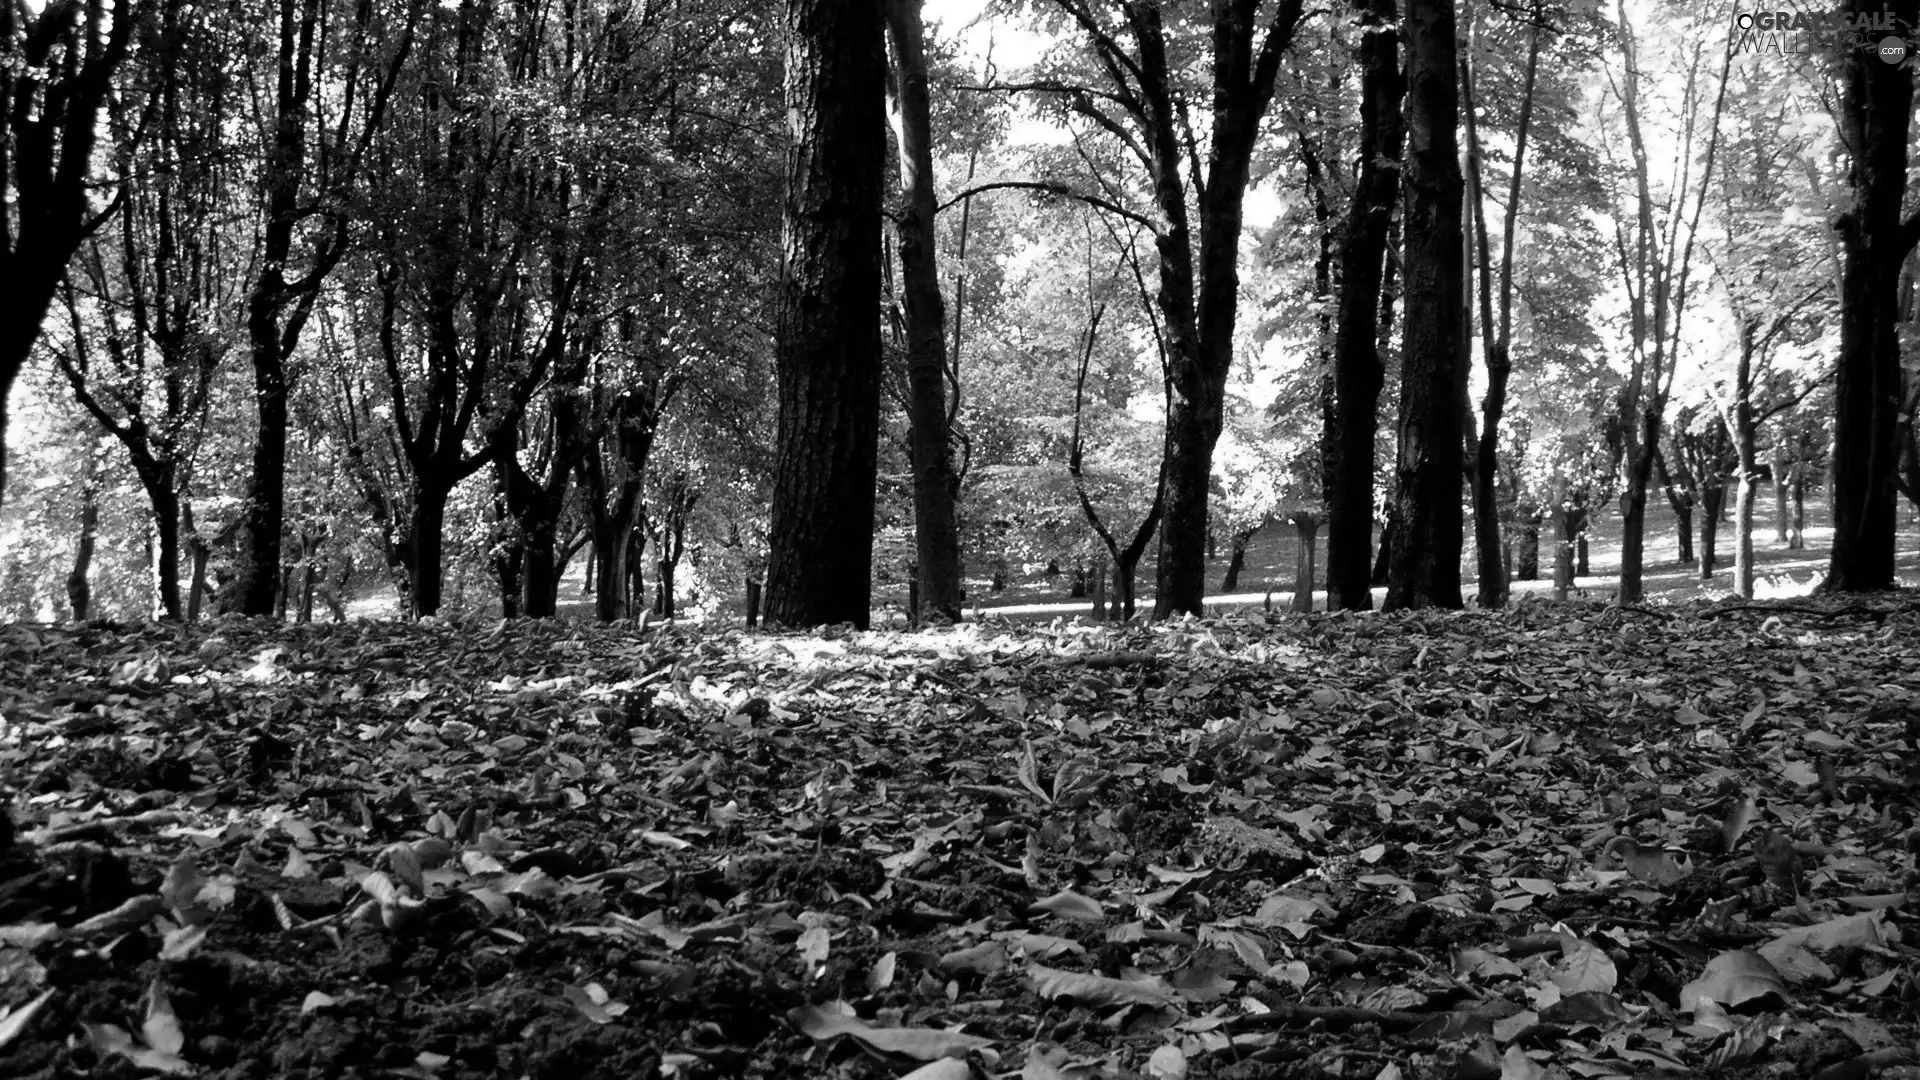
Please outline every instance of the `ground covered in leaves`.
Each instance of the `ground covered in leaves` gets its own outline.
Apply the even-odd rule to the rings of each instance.
[[[1843,1080],[1920,1075],[1920,966],[1914,898],[1920,895],[1920,614],[1906,595],[1857,604],[1629,609],[1527,603],[1508,613],[1258,617],[1128,628],[966,626],[915,634],[743,635],[538,623],[0,627],[0,772],[16,824],[0,846],[0,1076],[419,1077],[1440,1077],[1779,1076]]]

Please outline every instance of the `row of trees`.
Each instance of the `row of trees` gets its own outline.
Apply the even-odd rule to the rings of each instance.
[[[659,612],[671,615],[683,557],[725,588],[764,567],[768,616],[791,625],[868,619],[879,535],[911,537],[899,551],[923,610],[958,617],[965,563],[1098,555],[1130,612],[1135,568],[1156,548],[1155,613],[1198,612],[1214,543],[1235,552],[1275,517],[1329,530],[1330,604],[1369,607],[1379,524],[1391,607],[1460,606],[1469,520],[1482,605],[1505,602],[1510,551],[1556,533],[1563,550],[1616,497],[1625,523],[1621,598],[1639,597],[1647,499],[1657,477],[1677,512],[1713,523],[1735,478],[1736,588],[1752,589],[1751,505],[1768,447],[1776,480],[1819,466],[1830,438],[1836,533],[1828,586],[1863,590],[1892,584],[1895,489],[1920,490],[1899,334],[1913,316],[1915,218],[1903,218],[1911,74],[1850,43],[1796,58],[1737,54],[1725,10],[1362,0],[1330,13],[1287,0],[1221,0],[1201,10],[1137,0],[1008,1],[990,14],[1039,55],[1016,72],[923,31],[918,0],[792,0],[781,14],[708,0],[368,5],[332,0],[107,0],[7,13],[7,270],[24,288],[0,370],[39,403],[60,392],[108,439],[143,496],[138,548],[160,613],[190,617],[208,568],[232,562],[225,602],[255,614],[355,579],[354,552],[373,555],[416,615],[440,609],[449,571],[485,570],[508,613],[551,614],[583,553],[602,619],[633,611],[647,560]],[[25,455],[36,475],[112,477],[69,415],[33,418]],[[13,496],[16,538],[71,528],[63,519],[26,516]],[[75,553],[127,517],[109,498]],[[114,483],[83,484],[95,520]]]

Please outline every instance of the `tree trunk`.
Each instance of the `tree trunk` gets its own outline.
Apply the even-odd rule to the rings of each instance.
[[[1328,470],[1333,480],[1325,494],[1328,512],[1327,609],[1367,610],[1372,606],[1370,567],[1374,527],[1375,441],[1378,425],[1378,398],[1385,382],[1380,352],[1383,276],[1389,228],[1400,193],[1400,161],[1405,136],[1399,108],[1406,87],[1400,72],[1396,0],[1364,0],[1360,13],[1361,121],[1357,154],[1359,166],[1340,251],[1341,270],[1335,342],[1335,422]]]
[[[1836,222],[1842,243],[1840,346],[1836,372],[1832,495],[1834,535],[1824,590],[1854,592],[1887,589],[1894,585],[1896,516],[1895,475],[1898,457],[1897,416],[1900,400],[1900,352],[1897,284],[1901,265],[1920,226],[1900,218],[1907,181],[1909,128],[1914,100],[1910,67],[1889,64],[1864,49],[1846,49],[1842,61],[1841,143],[1850,150],[1851,209]],[[1902,28],[1920,23],[1920,4],[1910,0],[1853,0],[1843,10],[1857,15],[1887,11]]]
[[[417,618],[436,615],[442,602],[443,578],[443,552],[445,513],[452,488],[427,478],[416,478],[408,530],[410,589],[413,616]]]
[[[1238,587],[1240,575],[1244,568],[1246,555],[1251,539],[1260,531],[1261,525],[1256,525],[1251,528],[1235,531],[1230,538],[1229,562],[1220,587],[1223,593],[1232,591]]]
[[[786,165],[785,240],[777,338],[778,417],[765,606],[769,619],[793,627],[849,621],[862,630],[869,626],[881,360],[879,307],[884,157],[885,56],[881,0],[788,0],[786,101],[791,133]]]
[[[1541,516],[1536,511],[1525,514],[1522,519],[1516,573],[1514,577],[1518,580],[1533,581],[1539,578],[1539,567]]]
[[[897,223],[907,332],[917,568],[921,611],[955,621],[961,616],[961,574],[955,502],[958,485],[952,465],[947,411],[944,307],[935,258],[935,208],[931,148],[930,100],[921,15],[921,0],[886,0],[897,90],[895,119],[901,185],[907,204]]]
[[[1805,548],[1806,493],[1807,487],[1806,481],[1807,469],[1802,463],[1794,467],[1790,489],[1791,515],[1789,525],[1789,549],[1798,550]]]
[[[1092,561],[1092,618],[1097,619],[1106,619],[1106,569],[1108,562],[1105,555],[1101,555]]]
[[[1575,551],[1577,530],[1576,511],[1563,500],[1557,501],[1553,516],[1556,527],[1556,534],[1553,584],[1555,601],[1564,601],[1568,599],[1570,589],[1575,579]]]
[[[1381,531],[1379,545],[1376,550],[1369,579],[1370,588],[1384,586],[1388,583],[1392,546],[1398,530],[1391,505],[1388,509],[1388,518]]]
[[[1753,599],[1755,574],[1754,559],[1754,522],[1758,475],[1753,433],[1749,429],[1738,442],[1740,470],[1735,507],[1735,548],[1734,591],[1741,599]]]
[[[1700,530],[1699,575],[1701,580],[1710,580],[1717,567],[1717,555],[1716,546],[1719,526],[1724,509],[1726,490],[1724,479],[1718,477],[1702,481],[1700,512],[1701,510]]]
[[[1482,156],[1472,94],[1471,66],[1463,63],[1462,86],[1470,166],[1465,177],[1478,254],[1481,334],[1488,384],[1482,403],[1482,429],[1474,446],[1471,480],[1479,587],[1477,602],[1484,609],[1504,607],[1510,591],[1509,545],[1502,538],[1498,497],[1498,444],[1511,370],[1511,342],[1514,247],[1537,74],[1541,32],[1537,22],[1529,32],[1529,54],[1523,80],[1510,187],[1503,210],[1502,255],[1497,313],[1485,207],[1479,179]]]
[[[1320,516],[1307,510],[1293,514],[1291,519],[1296,528],[1296,561],[1295,584],[1290,610],[1295,613],[1310,613],[1313,609],[1313,597],[1316,581],[1316,550]]]
[[[1463,186],[1457,154],[1457,54],[1453,0],[1410,0],[1405,22],[1408,46],[1406,213],[1403,246],[1404,289],[1403,364],[1395,500],[1398,516],[1385,608],[1461,607],[1463,416],[1460,408],[1465,370],[1460,321],[1465,289],[1458,271],[1462,240],[1461,215]]]
[[[89,617],[91,596],[90,571],[96,544],[98,518],[97,483],[94,476],[89,475],[83,484],[79,534],[76,544],[73,564],[65,584],[73,621],[82,622]]]
[[[1781,439],[1776,437],[1772,451],[1772,484],[1774,503],[1774,523],[1777,543],[1784,544],[1788,542],[1789,513],[1788,504],[1787,475],[1789,467],[1781,446]]]

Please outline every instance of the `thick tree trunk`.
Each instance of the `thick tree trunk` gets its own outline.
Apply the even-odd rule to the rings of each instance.
[[[1405,135],[1399,108],[1405,88],[1399,62],[1396,0],[1364,0],[1360,16],[1361,122],[1357,154],[1359,167],[1340,251],[1341,270],[1335,342],[1335,422],[1328,470],[1333,481],[1326,492],[1329,540],[1327,567],[1328,610],[1364,610],[1372,607],[1370,563],[1373,550],[1375,438],[1378,426],[1378,398],[1385,380],[1380,352],[1382,287],[1389,226],[1400,195],[1400,160]]]
[[[956,621],[961,615],[961,574],[955,502],[958,485],[951,459],[947,408],[944,306],[935,259],[935,207],[931,150],[930,97],[921,16],[921,0],[885,0],[898,95],[895,115],[900,178],[907,205],[897,224],[909,357],[909,389],[917,570],[921,612]]]
[[[785,238],[777,346],[778,418],[765,605],[768,618],[791,627],[848,621],[863,629],[869,626],[881,359],[879,308],[884,156],[885,56],[881,0],[788,0],[786,100],[791,133],[786,165]]]
[[[416,479],[413,495],[413,507],[408,526],[409,567],[413,617],[436,616],[442,601],[443,581],[443,549],[446,507],[451,493],[451,486],[436,482],[431,478]]]
[[[1406,111],[1408,134],[1406,177],[1407,218],[1404,230],[1404,349],[1395,500],[1398,516],[1385,608],[1461,607],[1463,397],[1465,373],[1460,317],[1465,287],[1460,275],[1462,182],[1457,153],[1457,54],[1453,0],[1410,0],[1406,19],[1408,91]]]
[[[1894,583],[1896,516],[1897,416],[1900,400],[1900,353],[1897,285],[1901,264],[1915,241],[1916,223],[1900,219],[1908,170],[1908,136],[1914,96],[1910,67],[1888,64],[1867,50],[1847,49],[1842,60],[1841,142],[1850,150],[1851,210],[1838,221],[1843,253],[1840,350],[1836,370],[1832,493],[1834,536],[1824,590],[1854,592],[1891,588]],[[1888,12],[1902,28],[1920,23],[1920,4],[1910,0],[1854,0],[1843,9],[1856,14]]]
[[[1294,591],[1289,610],[1295,613],[1310,613],[1313,609],[1313,595],[1316,583],[1316,554],[1317,538],[1321,520],[1318,514],[1303,510],[1292,515],[1291,519],[1296,529],[1296,561]]]

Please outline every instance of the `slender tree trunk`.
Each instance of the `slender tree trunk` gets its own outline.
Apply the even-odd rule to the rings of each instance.
[[[82,503],[79,521],[79,531],[73,563],[65,584],[73,622],[83,622],[89,617],[91,596],[90,572],[95,550],[98,519],[97,480],[91,473],[82,485]]]
[[[1378,398],[1385,382],[1380,346],[1383,335],[1380,314],[1389,228],[1400,193],[1400,164],[1405,132],[1399,109],[1406,88],[1400,72],[1397,0],[1356,0],[1360,13],[1361,121],[1358,154],[1359,167],[1340,250],[1341,268],[1335,342],[1335,420],[1329,464],[1332,481],[1327,492],[1329,547],[1327,565],[1328,609],[1366,610],[1372,606],[1370,567],[1374,527],[1375,441],[1378,425]]]
[[[1385,607],[1389,610],[1420,607],[1461,607],[1463,416],[1460,409],[1465,371],[1460,321],[1465,289],[1458,270],[1462,240],[1461,215],[1463,186],[1457,153],[1457,54],[1453,0],[1410,0],[1405,22],[1408,46],[1406,219],[1403,247],[1405,321],[1396,500],[1399,528],[1395,538]]]
[[[917,573],[922,611],[953,621],[961,616],[961,574],[955,500],[957,485],[951,459],[946,393],[947,366],[944,329],[944,306],[935,258],[935,208],[931,148],[930,97],[919,0],[885,0],[897,88],[895,119],[901,185],[907,204],[897,226],[907,329]]]
[[[1716,478],[1702,482],[1700,509],[1701,513],[1700,530],[1699,575],[1701,580],[1710,580],[1717,568],[1717,540],[1719,527],[1724,510],[1726,487],[1724,479]]]
[[[1260,530],[1260,524],[1249,528],[1235,531],[1230,538],[1229,561],[1220,588],[1223,593],[1232,591],[1239,587],[1239,577],[1244,569],[1246,556],[1251,540]]]
[[[1553,514],[1556,534],[1553,583],[1555,600],[1564,601],[1568,599],[1570,589],[1575,579],[1575,553],[1577,530],[1576,511],[1563,499],[1557,500]]]
[[[1774,504],[1774,523],[1777,543],[1784,544],[1788,542],[1788,528],[1789,524],[1787,478],[1789,468],[1786,457],[1780,444],[1782,440],[1777,437],[1771,451],[1772,463],[1772,485]]]
[[[1865,50],[1847,49],[1842,60],[1841,140],[1850,152],[1851,209],[1838,221],[1843,253],[1840,350],[1836,371],[1832,494],[1834,536],[1824,590],[1854,592],[1892,588],[1895,568],[1897,433],[1901,373],[1897,284],[1900,268],[1920,226],[1900,217],[1907,184],[1909,130],[1913,104],[1912,73],[1907,65],[1891,65]],[[1853,0],[1843,10],[1858,14],[1886,11],[1903,28],[1920,23],[1920,4],[1910,0]]]
[[[786,98],[791,133],[786,168],[785,241],[777,339],[778,422],[765,605],[769,619],[790,626],[850,622],[863,629],[869,625],[881,359],[879,314],[884,136],[885,54],[881,0],[789,0]]]

